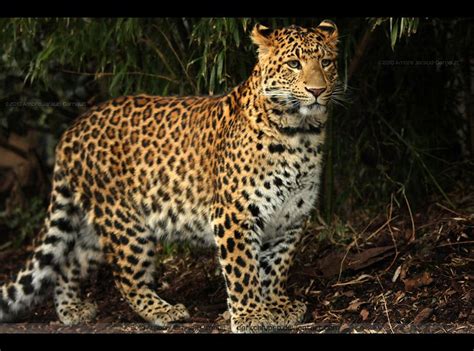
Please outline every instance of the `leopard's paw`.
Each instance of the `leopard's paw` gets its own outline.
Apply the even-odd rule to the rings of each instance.
[[[154,317],[152,321],[153,324],[158,326],[163,327],[173,322],[182,320],[187,319],[190,317],[189,313],[185,306],[181,304],[177,304],[175,305],[168,305],[166,309],[161,308],[153,313]]]
[[[74,325],[86,323],[91,322],[95,317],[97,313],[97,306],[94,302],[84,301],[80,303],[64,303],[57,307],[57,313],[60,321],[66,325]]]
[[[231,316],[231,329],[233,333],[268,333],[277,332],[280,328],[283,323],[282,317],[274,315],[270,310],[264,309],[259,310],[249,311],[244,313],[240,312]]]

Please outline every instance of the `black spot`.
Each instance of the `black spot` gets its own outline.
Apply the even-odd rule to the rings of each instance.
[[[231,222],[230,218],[228,214],[225,215],[225,220],[224,224],[226,229],[230,229],[231,227]]]
[[[243,280],[243,284],[246,286],[250,285],[249,284],[250,276],[247,272],[244,276]]]
[[[300,199],[297,204],[298,209],[299,208],[304,204],[304,200],[302,199]]]
[[[227,249],[231,254],[234,250],[235,246],[235,242],[232,238],[228,238],[227,241]]]
[[[15,301],[16,299],[16,293],[17,293],[16,289],[14,285],[11,285],[7,290],[8,296],[10,300]]]
[[[227,264],[225,267],[225,269],[228,275],[229,274],[230,274],[232,270],[232,268],[230,264]]]
[[[234,267],[234,273],[237,278],[240,278],[242,274],[239,268],[238,267]]]
[[[136,236],[136,232],[133,230],[135,229],[127,228],[125,232],[126,232],[127,236],[134,237]]]
[[[63,186],[58,186],[60,187],[56,188],[56,191],[62,195],[63,197],[68,198],[72,195],[70,191],[67,187]]]
[[[114,221],[114,227],[119,230],[123,231],[125,229],[123,225],[119,222],[118,221]]]
[[[285,149],[283,145],[281,144],[273,144],[273,143],[269,145],[269,151],[272,153],[280,153],[284,152]]]
[[[238,224],[239,222],[239,221],[235,213],[231,213],[233,214],[231,215],[233,223]]]
[[[96,199],[99,203],[103,203],[105,201],[104,197],[100,192],[96,191],[94,191],[94,195]]]
[[[54,244],[60,240],[57,236],[52,235],[48,235],[48,237],[47,235],[44,241],[45,244]]]
[[[224,226],[223,228],[222,224],[220,224],[216,227],[217,229],[217,235],[222,238],[224,235],[224,231],[225,233]]]
[[[260,211],[258,207],[259,206],[253,205],[255,204],[250,204],[248,207],[248,208],[253,216],[256,217],[259,215]]]
[[[131,245],[130,248],[132,251],[133,252],[137,254],[139,254],[143,253],[143,249],[140,247],[135,245]]]
[[[128,257],[127,255],[127,261],[132,264],[134,265],[138,264],[139,260],[134,256],[133,255],[129,255]]]
[[[246,267],[246,263],[242,258],[241,256],[238,256],[236,260],[236,262],[239,266],[244,267]]]
[[[239,282],[235,282],[234,287],[234,291],[239,292],[237,293],[241,293],[243,292],[243,288],[241,284]]]
[[[222,259],[226,259],[227,257],[227,251],[224,245],[221,245],[220,248],[221,253],[221,257]]]
[[[38,251],[35,255],[35,258],[38,260],[40,268],[51,265],[51,263],[54,257],[53,254],[49,253],[47,254],[43,254],[42,251]]]
[[[237,199],[234,204],[236,208],[239,212],[242,212],[244,209],[240,202]]]
[[[278,187],[282,185],[283,185],[283,184],[282,180],[279,177],[275,177],[274,180],[274,185]]]
[[[260,143],[258,143],[257,146],[257,150],[262,150],[263,149],[263,145]]]
[[[19,281],[20,284],[23,285],[23,290],[25,295],[28,295],[33,293],[34,292],[34,288],[32,284],[32,277],[29,273],[28,275],[24,275]]]
[[[67,219],[61,218],[59,219],[58,219],[51,221],[51,227],[57,227],[61,232],[65,232],[70,233],[73,231],[73,228],[71,224]]]
[[[120,236],[120,241],[121,243],[126,245],[127,244],[129,243],[129,239],[125,236]]]
[[[101,208],[99,206],[95,206],[94,208],[94,212],[97,218],[99,218],[103,216],[103,212]]]
[[[142,270],[138,272],[134,275],[133,274],[133,278],[134,280],[138,280],[145,274],[145,270]]]

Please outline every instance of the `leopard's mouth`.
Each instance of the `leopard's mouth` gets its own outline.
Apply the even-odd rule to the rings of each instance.
[[[298,111],[301,116],[306,117],[315,117],[319,115],[325,114],[327,111],[327,106],[326,104],[322,104],[315,101],[315,102],[309,105],[301,105]]]

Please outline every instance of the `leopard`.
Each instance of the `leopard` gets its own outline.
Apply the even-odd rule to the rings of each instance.
[[[171,304],[157,295],[156,263],[159,246],[164,242],[184,242],[211,248],[215,251],[225,284],[231,332],[257,332],[274,327],[290,328],[302,322],[307,310],[305,302],[288,296],[287,287],[289,272],[303,235],[305,225],[317,205],[321,180],[328,115],[337,91],[338,28],[332,20],[323,20],[319,25],[310,27],[292,26],[270,28],[256,23],[249,36],[256,47],[256,63],[248,78],[227,93],[207,96],[155,96],[143,94],[117,97],[92,107],[76,119],[64,132],[56,144],[49,207],[30,258],[18,273],[0,287],[0,322],[11,322],[46,298],[51,297],[59,320],[66,325],[90,323],[96,318],[97,304],[82,292],[81,287],[103,265],[110,269],[115,286],[123,298],[143,320],[162,328],[191,318],[184,304]]]

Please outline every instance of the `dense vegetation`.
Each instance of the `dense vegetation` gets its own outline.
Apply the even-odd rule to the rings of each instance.
[[[427,201],[430,195],[438,196],[450,203],[449,193],[457,183],[472,179],[474,146],[472,60],[473,27],[469,19],[403,18],[333,18],[340,30],[340,78],[346,89],[347,101],[341,106],[335,106],[331,120],[321,208],[324,219],[346,218],[358,207],[380,212],[392,198],[401,205],[409,203],[412,208]],[[114,96],[144,92],[151,94],[220,94],[247,78],[256,59],[255,50],[249,38],[250,31],[256,22],[272,27],[294,24],[305,26],[316,26],[323,18],[203,18],[107,19],[75,18],[71,19],[0,19],[0,26],[0,140],[2,149],[25,154],[9,143],[10,135],[35,130],[41,135],[36,147],[30,146],[39,156],[41,166],[48,175],[55,140],[79,113],[94,104]],[[11,187],[1,185],[2,201],[9,198]],[[37,194],[38,185],[33,182],[30,193]]]

